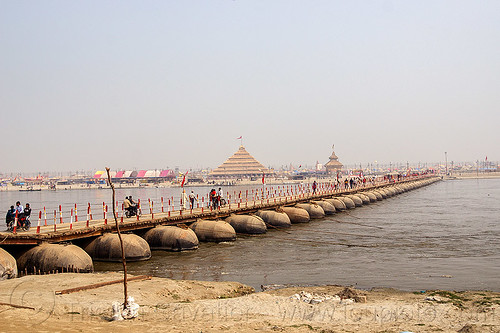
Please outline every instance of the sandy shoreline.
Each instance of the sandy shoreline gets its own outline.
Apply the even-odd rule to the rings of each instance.
[[[170,182],[163,182],[159,183],[135,183],[131,184],[123,183],[115,183],[115,189],[160,188],[180,188],[180,184],[173,184]],[[34,191],[55,191],[47,185],[30,185],[16,186],[9,184],[4,186],[0,186],[0,192],[12,192],[25,191],[29,192]],[[89,190],[110,189],[110,187],[105,184],[73,184],[71,185],[56,185],[54,189],[58,191],[75,190]],[[308,179],[300,180],[267,179],[266,184],[267,185],[298,184],[308,181]],[[261,180],[252,181],[247,180],[229,184],[228,183],[221,186],[262,186]],[[198,187],[213,187],[217,185],[206,183],[189,183],[184,186],[185,188]],[[327,179],[324,181],[333,181],[333,177],[332,179]],[[31,191],[27,191],[28,187],[33,189]],[[314,178],[311,178],[311,183]]]
[[[129,282],[129,293],[140,306],[140,315],[136,319],[118,322],[110,322],[112,301],[123,301],[123,285],[119,284],[62,295],[54,295],[56,290],[78,287],[90,284],[123,278],[118,272],[88,274],[66,274],[31,276],[10,280],[0,281],[0,302],[32,307],[36,310],[15,308],[0,304],[0,331],[5,332],[36,330],[40,332],[82,331],[133,332],[256,332],[399,332],[403,331],[424,332],[498,332],[500,328],[500,293],[484,291],[448,292],[441,291],[407,292],[390,289],[356,290],[357,295],[366,297],[366,302],[345,303],[329,300],[313,305],[289,297],[302,291],[322,295],[337,295],[346,288],[339,286],[297,287],[254,293],[252,288],[237,282],[217,282],[174,280],[162,278]]]
[[[500,178],[500,172],[493,172],[489,173],[477,173],[479,174],[473,173],[455,173],[451,175],[448,177],[444,177],[444,179],[491,179]]]

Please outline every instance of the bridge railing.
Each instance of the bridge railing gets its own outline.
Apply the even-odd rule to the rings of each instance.
[[[307,199],[321,198],[325,196],[342,194],[360,190],[366,190],[387,185],[425,178],[434,175],[418,175],[396,179],[372,179],[356,183],[344,182],[331,181],[317,183],[314,190],[311,183],[288,185],[276,185],[264,186],[259,189],[250,189],[226,193],[226,206],[212,202],[208,196],[197,195],[195,202],[192,208],[189,202],[184,202],[180,198],[176,206],[173,197],[167,198],[161,197],[157,203],[149,198],[145,200],[138,199],[138,216],[126,218],[123,201],[115,201],[114,206],[117,218],[120,223],[144,220],[153,220],[168,217],[210,213],[240,208],[248,209],[269,204],[285,204]],[[44,207],[38,214],[36,233],[57,231],[62,229],[85,228],[102,224],[114,223],[113,207],[102,201],[102,205],[92,206],[90,202],[84,207],[80,207],[76,204],[72,205],[71,209],[65,211],[60,204],[57,209],[49,211]]]

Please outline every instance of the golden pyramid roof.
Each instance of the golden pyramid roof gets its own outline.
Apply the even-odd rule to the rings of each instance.
[[[267,173],[270,171],[266,168],[251,155],[247,152],[244,146],[240,146],[238,150],[221,165],[210,173],[210,176],[221,177],[246,177],[260,175],[263,173]]]
[[[325,167],[342,167],[343,165],[342,163],[337,160],[333,160],[333,159],[329,161],[325,164]]]
[[[329,160],[338,160],[338,158],[335,153],[336,152],[332,152],[331,157],[330,155]]]

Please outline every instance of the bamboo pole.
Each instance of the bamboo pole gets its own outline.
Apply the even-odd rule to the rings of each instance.
[[[122,260],[124,272],[124,277],[123,281],[124,285],[124,301],[123,305],[125,309],[127,302],[127,272],[126,261],[125,257],[123,241],[121,235],[116,213],[115,205],[113,204],[113,215],[121,247]],[[108,181],[112,190],[112,202],[114,203],[115,201],[115,190],[114,185],[111,180],[110,171],[109,167],[106,167],[107,174],[108,178]]]
[[[98,283],[79,287],[62,290],[56,291],[55,292],[56,295],[67,294],[84,290],[94,289],[114,284],[120,283],[124,281],[123,279],[118,279],[120,280],[116,280]],[[129,278],[128,281],[150,280],[153,277],[146,275],[140,275],[142,276],[137,276]]]
[[[10,306],[15,308],[28,309],[35,310],[35,308],[26,306],[18,305],[10,303],[0,302],[0,305]]]

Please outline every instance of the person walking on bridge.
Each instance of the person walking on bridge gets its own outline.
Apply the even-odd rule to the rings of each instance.
[[[214,188],[213,190],[213,187],[209,193],[209,202],[211,205],[212,209],[216,209],[217,201],[217,194]]]
[[[217,195],[217,208],[220,208],[221,206],[221,205],[223,198],[223,190],[219,187]]]
[[[190,203],[191,209],[194,209],[194,204],[195,200],[198,201],[198,198],[197,200],[195,193],[194,195],[194,191],[191,191],[190,195],[189,196]]]

